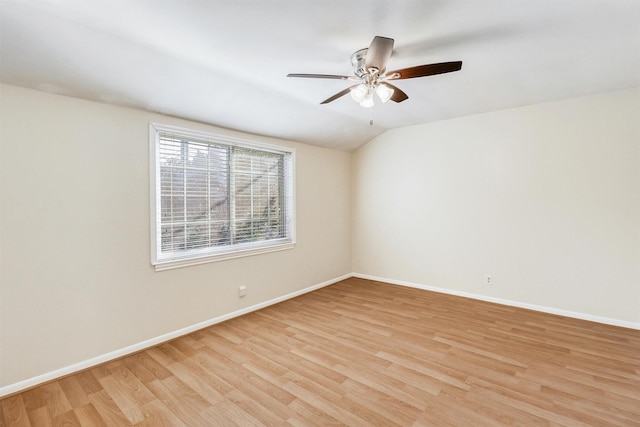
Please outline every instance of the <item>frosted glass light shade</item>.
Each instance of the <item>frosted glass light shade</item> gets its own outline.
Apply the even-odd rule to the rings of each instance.
[[[380,99],[383,103],[387,102],[390,99],[394,92],[394,90],[388,86],[383,84],[379,84],[376,89],[376,92]]]
[[[365,108],[370,108],[374,106],[373,94],[370,92],[368,92],[360,103],[361,106]]]
[[[362,84],[360,84],[350,90],[350,94],[352,98],[354,101],[359,103],[363,102],[368,92],[368,89],[366,85]]]

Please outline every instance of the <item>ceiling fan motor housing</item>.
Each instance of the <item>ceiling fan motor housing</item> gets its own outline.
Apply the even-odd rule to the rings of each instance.
[[[364,48],[354,52],[351,56],[351,63],[354,69],[354,73],[357,77],[362,78],[367,74],[368,74],[366,69],[365,64],[368,48]]]

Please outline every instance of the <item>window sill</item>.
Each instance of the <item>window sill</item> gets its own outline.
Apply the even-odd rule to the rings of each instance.
[[[289,242],[280,244],[261,247],[257,247],[225,252],[224,253],[203,255],[198,257],[192,257],[184,259],[180,259],[162,260],[153,262],[156,271],[161,271],[208,263],[221,261],[250,256],[267,253],[292,249],[295,247],[295,242]]]

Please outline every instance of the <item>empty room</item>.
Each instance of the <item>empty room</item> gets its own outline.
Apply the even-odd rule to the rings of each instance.
[[[470,0],[167,1],[0,0],[0,426],[640,426],[640,2],[633,0]]]

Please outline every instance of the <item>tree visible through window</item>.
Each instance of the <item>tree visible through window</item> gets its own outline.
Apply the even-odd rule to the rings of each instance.
[[[156,132],[153,150],[155,155],[156,261],[180,259],[223,254],[261,247],[293,243],[291,174],[292,150],[281,151],[221,141],[219,137],[209,138],[180,133],[175,130],[158,130],[156,124]]]

